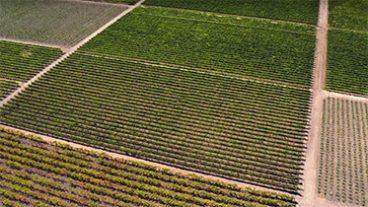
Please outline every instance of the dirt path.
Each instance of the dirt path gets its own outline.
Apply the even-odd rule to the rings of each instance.
[[[93,33],[68,50],[65,54],[55,61],[46,67],[32,78],[25,83],[20,87],[9,95],[4,99],[0,102],[0,107],[2,107],[16,96],[22,92],[29,86],[40,78],[58,64],[67,58],[71,55],[81,47],[93,38],[110,26],[121,18],[141,5],[145,0],[141,0],[138,2],[133,6],[129,7],[120,14],[101,27]]]
[[[304,188],[300,202],[300,207],[321,207],[315,203],[318,195],[317,189],[318,181],[318,171],[320,155],[320,134],[322,121],[323,105],[323,90],[325,81],[327,62],[327,44],[328,22],[328,0],[320,0],[319,16],[316,37],[316,42],[315,59],[313,76],[312,95],[311,115],[310,122],[310,129],[306,154],[306,160],[304,168],[303,182]]]
[[[256,190],[260,190],[277,193],[284,194],[289,194],[284,192],[270,189],[252,185],[227,179],[209,175],[205,174],[177,168],[149,161],[144,160],[129,156],[111,152],[79,144],[43,135],[31,132],[25,130],[7,126],[0,123],[0,127],[6,129],[15,131],[20,132],[24,134],[38,137],[49,143],[56,142],[69,145],[77,149],[82,149],[92,151],[98,153],[103,153],[114,158],[123,159],[131,161],[140,162],[145,164],[150,165],[163,169],[167,169],[173,172],[178,173],[184,175],[194,175],[209,179],[236,185],[242,188],[251,188]]]
[[[357,101],[368,103],[368,96],[367,98],[358,96],[349,95],[343,94],[332,92],[327,91],[323,91],[323,95],[325,98],[330,97],[339,98],[348,100]]]
[[[42,43],[34,41],[21,40],[21,39],[8,38],[0,37],[0,41],[5,41],[17,43],[32,45],[40,46],[45,47],[55,48],[60,49],[64,52],[67,52],[70,48],[66,46],[60,45],[56,45],[44,43]]]

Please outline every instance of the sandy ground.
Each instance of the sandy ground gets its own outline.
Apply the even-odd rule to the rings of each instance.
[[[321,0],[320,3],[318,24],[316,38],[316,45],[314,69],[313,75],[312,96],[311,114],[310,125],[310,129],[306,154],[306,161],[304,169],[303,182],[304,180],[304,190],[302,193],[303,196],[299,203],[301,207],[321,207],[315,203],[318,195],[317,187],[318,183],[318,169],[320,156],[319,148],[320,150],[320,134],[322,121],[323,103],[323,94],[322,92],[324,87],[325,81],[327,62],[327,43],[328,21],[328,0]]]
[[[330,97],[345,99],[354,101],[358,101],[368,103],[368,97],[363,97],[350,95],[337,93],[333,92],[325,91],[323,91],[323,95],[325,98]]]

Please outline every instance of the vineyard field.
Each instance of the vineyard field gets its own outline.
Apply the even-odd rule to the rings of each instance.
[[[347,0],[343,1],[339,0],[329,0],[329,23],[330,27],[343,29],[350,30],[363,31],[368,32],[368,14],[367,10],[368,6],[368,0]]]
[[[275,0],[269,1],[261,0],[263,1],[249,0],[175,0],[145,0],[146,5],[187,9],[204,11],[228,14],[254,17],[267,18],[276,20],[280,20],[304,23],[315,25],[317,21],[319,2],[318,0],[310,0],[306,1],[294,0]]]
[[[43,43],[64,46],[68,47],[73,46],[116,16],[125,10],[128,7],[120,5],[91,4],[87,2],[63,0],[55,1],[34,1],[12,0],[10,1],[1,1],[0,14],[0,37],[5,38],[16,39]]]
[[[30,78],[45,67],[47,65],[57,58],[62,55],[61,49],[57,49],[39,46],[29,45],[11,42],[5,41],[0,41],[0,79],[12,81],[16,81],[20,82],[25,81]]]
[[[298,192],[299,181],[303,160],[308,117],[309,91],[259,83],[171,68],[148,65],[131,61],[111,58],[92,56],[77,52],[35,83],[17,98],[13,100],[0,111],[1,122],[46,134],[141,158],[179,167],[294,193]]]
[[[224,75],[248,79],[255,79],[266,82],[273,82],[284,85],[290,85],[302,88],[309,88],[311,81],[311,73],[313,66],[315,43],[315,29],[311,26],[288,24],[276,24],[271,21],[263,21],[227,16],[221,16],[214,14],[172,9],[145,7],[136,10],[113,25],[80,49],[85,53],[118,58],[129,58],[144,62],[152,62],[165,65],[173,65]]]
[[[297,206],[292,196],[247,188],[242,188],[193,175],[183,175],[142,163],[112,158],[104,154],[99,154],[86,150],[74,149],[68,145],[56,143],[48,143],[37,137],[26,135],[0,127],[0,205],[11,206],[55,206],[64,207],[91,206],[131,207],[135,206],[158,207],[172,206],[195,207],[200,206],[223,207],[292,207]]]
[[[350,93],[368,96],[368,73],[368,33],[360,33],[330,29],[329,33],[328,54],[327,86],[325,87],[329,90],[346,93]]]
[[[368,206],[368,150],[368,102],[361,102],[330,97],[324,101],[324,106],[323,125],[321,137],[321,157],[319,173],[319,182],[318,191],[321,197],[327,198],[329,200],[363,207]]]
[[[0,79],[0,100],[2,99],[17,87],[19,85],[16,82],[12,81],[4,80]]]

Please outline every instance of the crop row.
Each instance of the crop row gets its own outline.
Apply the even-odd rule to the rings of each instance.
[[[309,98],[309,92],[307,91],[203,74],[171,68],[152,66],[127,61],[93,57],[80,54],[74,54],[33,85],[1,111],[1,121],[10,124],[71,140],[171,165],[221,176],[291,192],[297,192],[304,150]]]
[[[7,95],[18,86],[17,85],[15,82],[6,80],[1,80],[0,78],[0,100],[2,99]]]
[[[185,9],[214,12],[225,14],[248,16],[254,17],[269,18],[271,19],[306,23],[315,25],[317,21],[319,2],[318,0],[301,1],[297,0],[287,0],[265,1],[243,0],[220,0],[222,1],[215,0],[184,0],[186,1],[178,0],[147,0],[143,3],[146,5],[158,6]]]
[[[260,22],[258,26],[255,21],[243,20],[237,20],[238,24],[229,24],[225,22],[234,22],[235,17],[217,18],[196,13],[180,12],[169,9],[147,7],[136,10],[117,22],[84,46],[81,51],[99,55],[107,55],[111,57],[120,57],[135,58],[141,61],[151,61],[159,63],[180,65],[203,71],[210,71],[225,74],[276,82],[287,85],[296,85],[302,88],[306,88],[310,86],[314,55],[315,39],[313,27],[309,28],[302,27],[301,32],[293,26],[289,28],[282,24],[276,25],[269,22]]]
[[[368,49],[367,45],[368,39],[368,33],[361,33],[344,31],[334,30],[329,30],[328,57],[327,86],[329,90],[347,93],[351,93],[363,95],[368,95],[368,74]]]
[[[285,195],[256,190],[249,188],[241,188],[216,181],[207,179],[192,175],[184,175],[173,173],[167,170],[159,169],[145,164],[118,159],[114,159],[106,155],[74,149],[67,145],[51,144],[42,141],[36,137],[31,137],[0,128],[0,168],[1,172],[0,177],[0,204],[11,205],[52,205],[69,207],[76,206],[146,206],[150,207],[179,206],[230,206],[265,207],[269,206],[286,207],[296,206],[293,197]]]
[[[367,169],[368,165],[367,161],[368,155],[368,103],[334,98],[327,98],[324,103],[324,108],[323,125],[321,137],[321,159],[319,173],[319,193],[323,196],[330,200],[361,206],[368,206],[368,178]]]
[[[30,78],[63,53],[58,49],[44,47],[40,46],[28,45],[23,44],[4,41],[0,41],[0,78],[19,81],[24,81]]]

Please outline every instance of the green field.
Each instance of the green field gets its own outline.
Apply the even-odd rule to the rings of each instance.
[[[41,70],[47,65],[57,58],[62,55],[61,50],[57,49],[39,46],[29,45],[4,41],[0,41],[0,78],[5,79],[17,81],[25,81],[33,76]]]
[[[327,89],[330,90],[340,92],[364,95],[368,95],[368,72],[368,34],[336,30],[329,30],[328,56]]]
[[[299,26],[291,24],[272,23],[271,21],[260,21],[213,14],[188,11],[181,11],[173,9],[151,8],[140,8],[120,20],[94,39],[81,49],[84,53],[100,56],[109,56],[117,58],[126,58],[166,65],[173,65],[189,69],[246,79],[255,79],[266,82],[273,82],[283,85],[291,85],[302,88],[309,88],[311,80],[311,73],[313,66],[315,42],[315,31],[313,26]]]
[[[205,11],[228,14],[272,19],[306,23],[315,25],[317,21],[319,2],[318,0],[309,0],[305,1],[299,0],[146,0],[144,4],[148,5],[186,9]]]
[[[73,149],[69,146],[55,143],[47,143],[36,137],[28,136],[0,128],[0,205],[11,206],[56,206],[63,207],[86,206],[98,206],[131,207],[135,206],[148,207],[163,207],[167,206],[198,207],[204,206],[219,207],[265,207],[269,206],[286,207],[297,206],[292,196],[245,188],[239,188],[235,186],[212,180],[202,178],[197,176],[176,174],[168,170],[159,169],[149,165],[120,159],[115,159],[103,154],[97,154],[89,151]]]
[[[2,99],[13,90],[18,86],[16,82],[7,80],[0,79],[0,100]]]
[[[77,43],[99,28],[103,25],[126,9],[126,6],[114,5],[91,4],[87,2],[69,1],[65,0],[57,1],[42,1],[6,0],[1,0],[0,13],[0,37],[7,38],[24,40],[44,43],[65,46],[71,46]]]
[[[360,206],[364,207],[368,205],[368,171],[367,173],[368,165],[367,159],[368,155],[368,103],[329,97],[324,101],[323,124],[321,136],[321,147],[318,191],[320,196],[332,201],[344,203],[350,206]]]
[[[368,14],[367,10],[368,6],[368,0],[329,0],[329,23],[330,27],[351,30],[355,30],[368,32]]]
[[[12,101],[1,110],[0,120],[6,123],[86,144],[174,166],[229,178],[294,193],[298,191],[299,177],[302,168],[309,100],[309,90],[300,90],[240,80],[190,71],[147,65],[124,60],[96,57],[77,53],[59,65],[29,88],[18,98]]]

